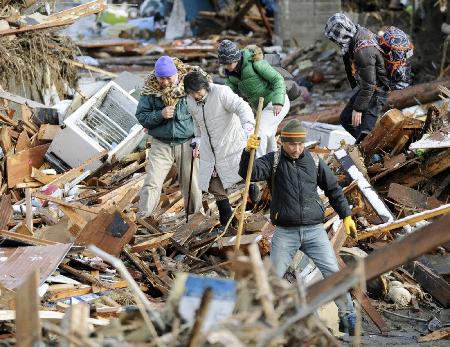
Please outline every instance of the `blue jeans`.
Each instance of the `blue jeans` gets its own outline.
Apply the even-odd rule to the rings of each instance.
[[[299,249],[307,255],[311,259],[321,272],[323,277],[327,277],[340,270],[337,261],[334,251],[322,224],[310,225],[294,227],[283,227],[277,226],[272,239],[272,247],[270,257],[276,272],[279,277],[283,277],[290,264],[293,257]],[[336,299],[335,302],[338,308],[340,316],[354,311],[353,304],[350,294],[349,293]]]

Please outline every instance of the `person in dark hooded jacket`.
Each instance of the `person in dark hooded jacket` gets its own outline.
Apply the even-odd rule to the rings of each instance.
[[[369,30],[357,24],[354,24],[348,17],[341,13],[337,13],[328,19],[325,28],[325,36],[340,47],[343,58],[348,79],[352,88],[356,89],[356,93],[351,98],[342,112],[340,116],[340,124],[356,139],[356,143],[360,143],[363,139],[374,127],[378,117],[387,101],[387,93],[389,90],[389,80],[386,72],[384,58],[376,40],[375,35]]]

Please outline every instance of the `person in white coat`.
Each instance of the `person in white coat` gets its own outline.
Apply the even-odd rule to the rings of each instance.
[[[184,86],[187,97],[187,104],[194,121],[194,136],[193,142],[197,144],[193,155],[200,158],[199,163],[199,186],[202,191],[207,191],[214,195],[219,212],[220,222],[224,227],[233,213],[228,199],[227,189],[242,180],[238,173],[241,154],[246,145],[246,138],[253,133],[255,121],[252,110],[248,103],[236,94],[227,86],[210,83],[201,73],[191,72],[185,76]]]

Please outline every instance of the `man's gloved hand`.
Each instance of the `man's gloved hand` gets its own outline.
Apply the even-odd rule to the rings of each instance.
[[[355,238],[357,237],[357,230],[356,225],[351,216],[346,216],[343,221],[346,233],[352,237]]]
[[[260,145],[260,140],[256,134],[251,134],[247,140],[246,150],[250,152],[252,149],[256,150]]]

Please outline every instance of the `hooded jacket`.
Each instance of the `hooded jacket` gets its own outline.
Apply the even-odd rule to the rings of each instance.
[[[375,91],[383,93],[389,90],[389,81],[385,67],[384,58],[372,32],[365,28],[353,23],[347,16],[342,13],[337,13],[328,19],[325,28],[325,36],[338,45],[341,49],[343,56],[347,77],[352,88],[359,86],[359,91],[353,106],[354,111],[363,112],[367,110],[371,99]]]
[[[242,50],[242,57],[239,63],[240,68],[238,72],[232,72],[227,74],[226,85],[230,87],[233,91],[243,98],[256,110],[258,106],[259,97],[264,97],[264,108],[270,103],[274,105],[284,105],[286,92],[286,88],[284,80],[281,74],[272,67],[267,61],[263,59],[263,55],[261,49],[256,47],[255,50],[246,49]]]
[[[369,103],[375,92],[384,93],[389,90],[389,80],[386,72],[384,58],[382,54],[378,48],[374,46],[364,46],[354,52],[355,45],[361,41],[371,39],[373,34],[366,28],[358,26],[358,30],[350,43],[349,51],[343,57],[348,79],[352,88],[359,86],[359,92],[353,106],[354,111],[363,112],[368,109]]]

